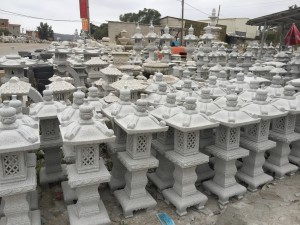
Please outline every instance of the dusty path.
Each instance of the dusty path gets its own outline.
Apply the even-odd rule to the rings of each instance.
[[[41,49],[48,48],[49,44],[30,43],[0,43],[0,57],[5,55],[10,54],[11,50],[11,46],[14,46],[16,52],[21,51],[27,51],[32,52],[36,49]]]

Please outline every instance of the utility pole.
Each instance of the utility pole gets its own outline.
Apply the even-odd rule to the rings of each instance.
[[[88,19],[87,17],[88,21],[88,36],[91,37],[91,32],[90,19],[89,4],[89,0],[87,0],[87,13]]]
[[[218,15],[216,16],[218,16],[217,20],[217,24],[218,24],[220,13],[220,9],[221,5],[219,5],[218,11]]]
[[[182,11],[181,15],[182,13],[181,22],[181,30],[180,41],[180,45],[183,46],[183,32],[184,26],[183,28],[184,20],[183,22],[184,18],[184,0],[182,0]]]

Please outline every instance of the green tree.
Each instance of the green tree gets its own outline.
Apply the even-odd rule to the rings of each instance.
[[[99,39],[99,40],[103,38],[104,37],[108,37],[108,25],[107,23],[103,23],[99,26],[97,26],[91,23],[90,26],[91,32],[91,36],[95,38],[95,39]]]
[[[161,14],[156,10],[154,9],[150,9],[144,8],[143,10],[139,10],[138,13],[134,13],[130,12],[130,13],[121,14],[119,17],[120,21],[127,22],[138,22],[146,24],[149,24],[152,20],[153,22],[153,24],[157,25],[161,24],[160,23],[159,19],[161,18]]]
[[[43,40],[53,40],[53,35],[54,33],[52,29],[52,26],[50,26],[46,23],[40,22],[40,26],[37,27],[38,34],[40,39]]]
[[[7,30],[9,29],[5,29],[1,28],[0,31],[0,35],[1,37],[3,33],[5,36],[9,36],[11,33]]]

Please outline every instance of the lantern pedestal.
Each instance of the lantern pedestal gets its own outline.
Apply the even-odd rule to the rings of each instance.
[[[187,214],[187,208],[193,206],[194,206],[198,209],[202,209],[208,199],[207,197],[196,189],[195,184],[197,177],[195,170],[197,165],[208,162],[208,156],[201,153],[197,153],[189,156],[184,156],[174,151],[166,152],[166,157],[175,164],[175,169],[173,174],[175,182],[172,188],[162,191],[167,203],[171,202],[176,208],[176,212],[179,216],[183,216]]]
[[[108,143],[107,146],[108,153],[111,158],[113,165],[111,172],[111,179],[109,183],[108,183],[111,190],[112,191],[114,191],[118,189],[124,188],[126,184],[125,179],[125,175],[126,169],[123,165],[118,158],[117,153],[120,152],[125,152],[126,150],[126,145],[124,144],[112,143]]]
[[[245,194],[246,188],[236,182],[235,175],[237,171],[236,166],[236,159],[245,157],[249,155],[248,151],[244,149],[239,147],[232,150],[225,150],[214,145],[207,147],[208,151],[215,156],[215,163],[214,165],[215,175],[213,179],[209,181],[203,183],[204,188],[208,190],[208,194],[210,192],[218,196],[219,198],[218,202],[223,206],[229,202],[229,198],[235,196],[239,197]]]
[[[158,160],[151,156],[147,158],[141,159],[133,159],[129,156],[127,152],[119,152],[118,157],[123,165],[125,166],[127,170],[125,175],[126,185],[124,189],[113,192],[115,196],[119,202],[123,210],[124,217],[128,218],[133,216],[133,211],[141,209],[147,209],[147,212],[151,210],[155,207],[157,203],[154,199],[145,189],[147,182],[147,178],[146,174],[148,169],[158,167]]]
[[[100,198],[98,191],[99,184],[109,182],[110,178],[110,174],[106,168],[103,159],[99,159],[99,170],[94,172],[78,174],[75,164],[70,165],[69,164],[67,168],[69,181],[68,182],[71,188],[74,188],[78,199],[77,203],[74,205],[70,205],[67,207],[69,215],[70,223],[72,225],[81,225],[85,224],[96,225],[106,225],[111,223],[109,217],[101,199]]]
[[[290,162],[298,166],[299,168],[300,164],[300,141],[294,141],[296,142],[292,143],[292,147],[290,155],[288,157]]]

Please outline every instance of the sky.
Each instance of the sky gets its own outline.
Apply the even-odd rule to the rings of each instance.
[[[79,11],[79,0],[1,0],[0,9],[0,18],[7,18],[11,24],[21,24],[21,31],[29,30],[33,30],[38,26],[40,22],[46,22],[51,26],[55,33],[73,34],[76,29],[81,30],[81,25]],[[191,20],[200,20],[207,19],[213,8],[218,9],[220,4],[220,18],[253,18],[269,14],[288,9],[288,6],[296,4],[298,0],[251,0],[247,1],[243,0],[185,0],[184,17]],[[92,23],[99,25],[108,21],[119,21],[119,15],[130,12],[137,12],[145,8],[150,8],[155,9],[161,13],[162,17],[166,16],[181,17],[181,0],[89,0],[90,4],[90,16]],[[74,22],[68,22],[64,21],[60,22],[45,19],[71,20]],[[42,19],[34,19],[22,16],[18,16],[14,14],[37,17]]]

